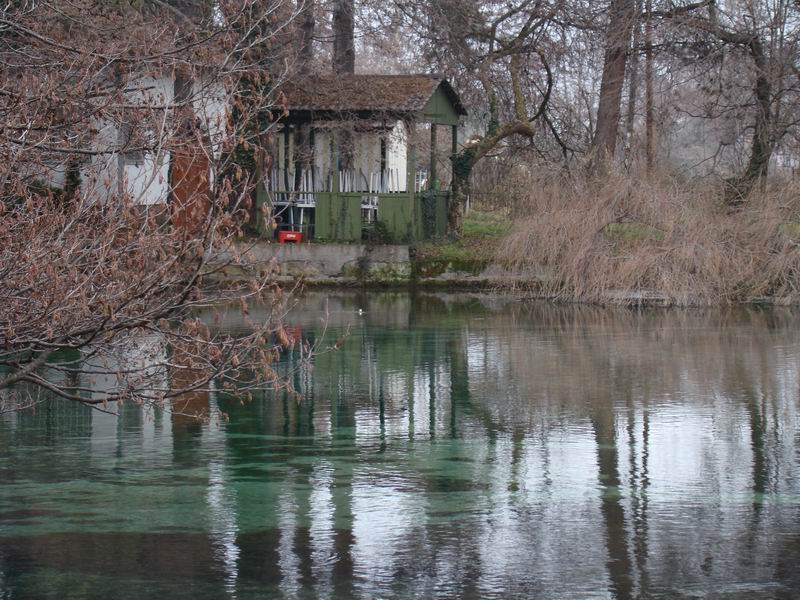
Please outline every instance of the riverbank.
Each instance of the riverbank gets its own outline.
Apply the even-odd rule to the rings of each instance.
[[[270,269],[281,284],[302,281],[307,286],[461,290],[480,289],[567,302],[600,304],[694,306],[742,304],[800,304],[800,194],[791,186],[776,187],[749,199],[745,205],[732,210],[719,189],[659,180],[643,182],[613,177],[595,183],[575,180],[529,186],[522,204],[512,208],[469,212],[461,238],[413,245],[321,244],[280,245],[257,241],[243,246],[249,268],[228,268],[224,277],[246,277],[254,269]]]
[[[503,267],[458,245],[447,244],[429,245],[421,250],[406,245],[374,246],[359,244],[279,244],[251,242],[239,249],[245,257],[240,266],[226,267],[221,274],[222,281],[247,279],[258,272],[269,271],[276,282],[287,286],[301,284],[305,287],[317,289],[414,290],[450,292],[479,291],[530,300],[539,299],[567,302],[571,299],[552,292],[552,274],[543,269],[522,271]],[[688,295],[677,297],[655,290],[632,290],[609,288],[596,298],[586,303],[596,304],[640,306],[697,306],[706,305],[701,298]],[[742,304],[788,304],[775,298],[761,297],[738,302]]]
[[[299,282],[312,287],[412,288],[417,287],[456,289],[497,289],[524,285],[529,286],[536,281],[533,274],[514,273],[500,268],[485,259],[463,255],[459,258],[450,258],[444,255],[423,254],[420,249],[406,245],[326,244],[277,244],[258,241],[241,245],[237,250],[243,257],[241,264],[225,268],[222,274],[225,279],[238,279],[250,277],[257,272],[271,272],[278,283],[289,284]]]
[[[493,259],[516,273],[535,265],[548,274],[539,283],[539,290],[550,298],[604,304],[622,297],[624,303],[638,295],[655,296],[675,305],[704,306],[749,303],[769,303],[791,305],[800,303],[800,188],[793,182],[773,182],[747,197],[732,201],[724,182],[688,181],[672,176],[637,178],[615,173],[601,178],[559,178],[528,186],[513,231],[501,241]]]
[[[217,276],[218,280],[231,282],[249,278],[257,272],[272,271],[276,283],[289,286],[299,285],[315,289],[418,290],[450,292],[479,291],[531,300],[545,300],[605,305],[640,306],[712,306],[703,297],[685,293],[675,295],[652,289],[635,289],[609,288],[593,295],[591,299],[570,297],[554,291],[553,275],[543,269],[523,271],[505,268],[481,259],[453,261],[419,258],[410,246],[381,246],[373,248],[362,245],[305,244],[300,246],[256,243],[247,246],[247,265],[227,267]],[[798,299],[788,300],[784,297],[761,296],[742,299],[728,304],[788,306],[798,304]]]
[[[534,288],[542,275],[533,269],[511,271],[496,263],[493,258],[499,244],[511,229],[509,219],[489,212],[472,211],[465,221],[463,233],[457,240],[440,240],[413,245],[304,243],[300,244],[279,244],[258,240],[243,242],[236,247],[236,265],[228,267],[221,273],[225,279],[236,279],[249,277],[258,272],[270,271],[279,283],[289,284],[300,281],[311,287],[428,288],[453,289],[484,289]]]

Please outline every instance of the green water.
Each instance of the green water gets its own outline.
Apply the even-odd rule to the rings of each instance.
[[[306,338],[326,346],[344,337],[342,350],[319,353],[311,370],[294,355],[284,364],[303,400],[280,394],[243,406],[212,394],[190,399],[194,409],[223,408],[231,420],[205,422],[125,408],[119,418],[56,402],[29,413],[0,415],[0,598],[800,598],[800,315],[789,311],[634,311],[512,302],[486,296],[315,295],[305,297],[288,319]],[[225,326],[237,327],[238,316],[229,314]]]

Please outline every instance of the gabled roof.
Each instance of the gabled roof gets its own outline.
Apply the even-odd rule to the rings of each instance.
[[[290,113],[351,113],[356,116],[385,114],[400,115],[410,115],[421,113],[439,89],[443,93],[457,115],[463,116],[467,114],[457,94],[450,84],[441,76],[424,74],[392,75],[348,74],[336,75],[312,76],[284,84],[281,89],[285,97],[286,105]]]

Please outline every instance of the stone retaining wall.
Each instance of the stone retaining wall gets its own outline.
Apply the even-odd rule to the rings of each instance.
[[[283,280],[303,279],[310,282],[327,283],[364,283],[403,284],[411,281],[411,260],[408,245],[324,244],[280,244],[259,242],[254,244],[240,247],[246,254],[247,263],[266,266],[274,263],[279,278]]]

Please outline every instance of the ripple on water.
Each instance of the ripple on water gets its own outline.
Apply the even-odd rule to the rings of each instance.
[[[501,598],[680,597],[789,598],[800,594],[800,497],[798,429],[800,422],[800,316],[783,312],[629,311],[485,301],[478,296],[363,297],[365,314],[353,323],[343,350],[318,357],[315,367],[297,380],[303,398],[295,403],[267,396],[242,407],[219,396],[207,399],[229,413],[231,421],[198,427],[165,416],[150,424],[126,413],[116,423],[82,412],[78,429],[45,413],[2,419],[0,432],[0,597],[58,597],[58,590],[89,587],[103,597],[154,597]],[[318,336],[315,298],[302,315],[304,335]],[[332,293],[336,318],[345,319],[354,300]],[[113,555],[114,577],[95,573]],[[350,323],[331,323],[327,333],[339,337]]]

